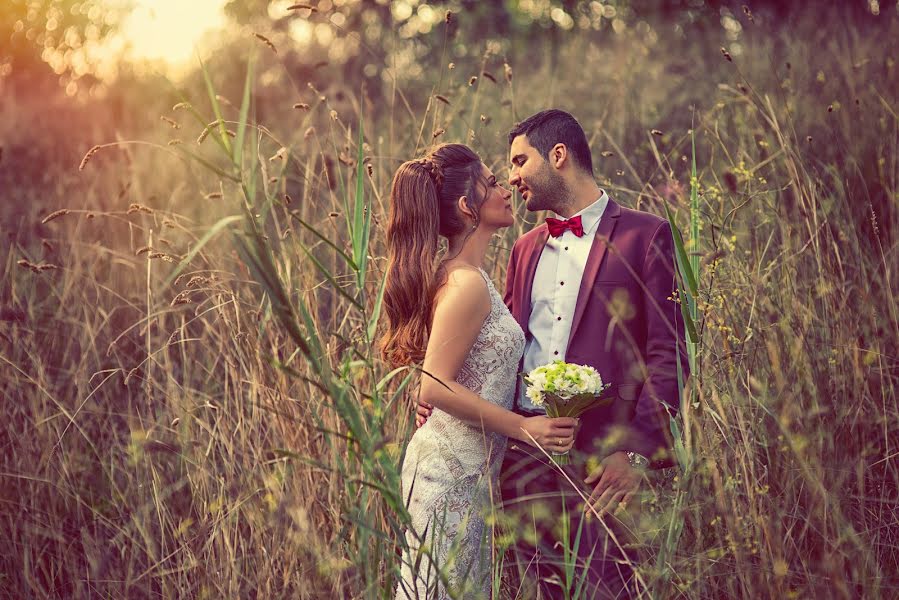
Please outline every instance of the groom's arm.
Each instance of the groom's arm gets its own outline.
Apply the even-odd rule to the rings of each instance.
[[[677,372],[678,362],[677,352],[681,352],[680,363],[685,379],[688,371],[683,320],[679,304],[672,299],[678,297],[674,268],[674,246],[670,225],[664,221],[655,231],[644,261],[642,275],[644,287],[647,334],[643,358],[647,376],[636,404],[635,415],[630,424],[628,440],[620,449],[633,451],[645,456],[658,466],[670,466],[673,462],[672,450],[673,446],[669,421],[679,409],[679,396]]]

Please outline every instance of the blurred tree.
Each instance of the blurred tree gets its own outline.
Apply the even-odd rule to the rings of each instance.
[[[124,15],[133,8],[132,0],[3,0],[0,4],[0,78],[11,77],[18,81],[40,87],[55,83],[59,76],[76,78],[90,74],[94,66],[90,50],[116,29]]]

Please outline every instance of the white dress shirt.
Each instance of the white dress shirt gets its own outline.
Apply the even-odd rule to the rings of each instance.
[[[579,290],[587,259],[592,246],[599,223],[609,200],[604,190],[599,199],[573,216],[581,216],[584,235],[579,238],[567,229],[558,239],[549,235],[536,268],[530,299],[532,308],[528,324],[530,335],[525,345],[523,367],[524,373],[555,360],[566,361],[566,353]],[[519,406],[528,411],[545,411],[529,401],[525,394],[526,386],[520,385]]]

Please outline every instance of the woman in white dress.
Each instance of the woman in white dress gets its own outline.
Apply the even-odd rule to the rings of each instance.
[[[396,598],[486,598],[490,596],[492,535],[484,519],[493,509],[493,493],[508,438],[540,446],[548,451],[563,452],[572,447],[577,420],[568,418],[524,417],[511,410],[525,336],[482,267],[491,237],[497,231],[514,223],[510,194],[470,148],[460,144],[444,144],[433,149],[425,158],[404,163],[395,174],[390,195],[390,217],[387,229],[388,261],[384,305],[389,324],[380,345],[384,358],[394,366],[422,363],[421,398],[436,408],[426,423],[412,435],[402,466],[402,487],[413,525],[406,535],[410,551],[403,554]],[[439,235],[447,239],[447,254],[438,261]]]

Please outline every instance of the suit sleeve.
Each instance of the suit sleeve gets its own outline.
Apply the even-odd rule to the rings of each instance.
[[[644,360],[648,374],[637,401],[635,415],[630,424],[628,440],[620,449],[635,451],[649,458],[656,467],[673,465],[673,442],[670,430],[670,419],[676,415],[680,403],[677,374],[679,353],[682,372],[685,380],[688,373],[683,317],[678,303],[672,300],[676,297],[677,285],[675,275],[673,239],[669,223],[665,222],[659,225],[653,236],[645,258],[642,272],[646,318],[646,343]]]

